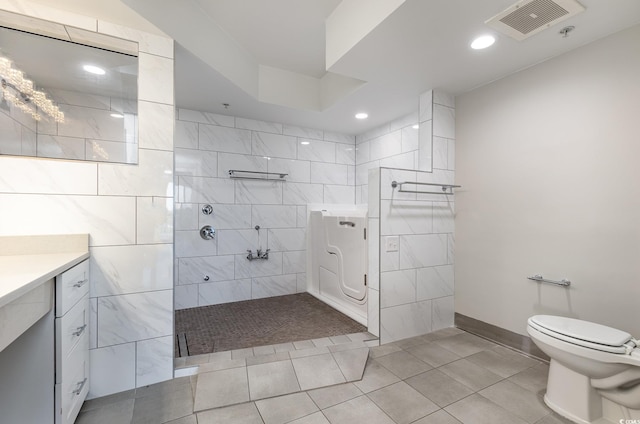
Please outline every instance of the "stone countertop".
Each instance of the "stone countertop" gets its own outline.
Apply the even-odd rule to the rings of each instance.
[[[79,235],[25,236],[20,237],[14,236],[0,237],[0,307],[9,303],[64,271],[81,262],[89,257],[88,242],[88,234]]]

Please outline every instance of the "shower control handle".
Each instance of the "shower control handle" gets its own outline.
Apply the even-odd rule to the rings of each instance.
[[[355,227],[355,223],[351,221],[339,221],[339,225],[346,225],[351,227]]]
[[[209,225],[205,225],[207,226],[203,226],[200,230],[200,235],[202,239],[206,240],[210,240],[214,239],[215,235],[215,229],[214,229]]]

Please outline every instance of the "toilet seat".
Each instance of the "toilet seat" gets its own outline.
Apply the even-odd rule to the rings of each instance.
[[[537,315],[529,318],[528,322],[529,326],[538,331],[549,336],[583,347],[616,354],[628,354],[635,346],[634,339],[630,334],[623,331],[586,321],[563,317],[544,315]]]

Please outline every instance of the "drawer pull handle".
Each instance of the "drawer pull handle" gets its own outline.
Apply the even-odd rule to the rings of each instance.
[[[77,386],[75,390],[71,392],[75,395],[80,395],[87,381],[87,380],[86,376],[83,381],[77,383]]]
[[[74,284],[73,283],[73,287],[79,288],[81,287],[88,282],[88,279],[85,278],[84,280],[80,280]]]
[[[76,331],[72,333],[75,336],[80,336],[85,330],[87,326],[87,324],[82,325],[84,326],[79,327],[78,326]]]

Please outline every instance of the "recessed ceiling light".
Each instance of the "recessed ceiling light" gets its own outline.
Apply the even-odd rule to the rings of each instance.
[[[299,144],[304,145],[308,145],[311,143],[308,141],[301,141],[301,143]]]
[[[121,114],[117,113],[114,113],[110,114],[111,117],[116,118],[121,118],[125,117]]]
[[[485,35],[477,38],[473,40],[471,44],[471,48],[476,50],[480,49],[484,49],[494,44],[495,40],[494,36],[489,35]]]
[[[92,65],[84,65],[83,68],[85,71],[94,74],[99,75],[103,75],[107,72],[105,70],[99,67]]]
[[[369,114],[362,112],[355,114],[355,118],[358,119],[362,120],[363,119],[367,119]]]
[[[419,129],[419,124],[416,124],[411,127],[414,129]]]

